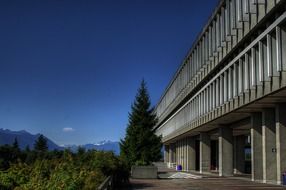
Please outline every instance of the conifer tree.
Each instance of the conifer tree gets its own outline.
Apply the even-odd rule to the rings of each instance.
[[[135,165],[147,165],[154,161],[158,161],[161,157],[161,148],[162,146],[161,141],[161,137],[156,136],[153,129],[157,122],[157,118],[153,111],[150,100],[145,81],[143,80],[138,91],[134,102],[131,107],[131,113],[129,113],[129,117],[128,124],[126,131],[126,135],[124,139],[120,143],[120,153],[122,157],[126,160],[129,166]]]
[[[19,142],[18,144],[17,136],[16,138],[15,136],[14,141],[12,145],[11,154],[11,160],[8,161],[15,160],[19,157],[20,153]]]
[[[12,145],[15,150],[19,151],[20,149],[19,148],[19,144],[16,136],[13,143],[13,145]]]
[[[34,149],[39,152],[46,152],[48,149],[47,142],[46,138],[42,135],[40,135],[36,141],[34,145]]]

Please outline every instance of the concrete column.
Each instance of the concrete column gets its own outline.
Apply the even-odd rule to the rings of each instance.
[[[174,145],[174,163],[177,163],[178,159],[177,157],[178,153],[177,146],[177,141]]]
[[[252,172],[251,170],[252,177],[252,181],[262,181],[263,177],[262,162],[262,126],[261,128],[262,122],[262,117],[261,113],[253,113],[251,117],[251,158]]]
[[[200,173],[207,172],[211,171],[210,170],[210,162],[211,158],[210,149],[210,136],[206,133],[201,133],[200,136]]]
[[[182,161],[181,166],[182,164],[182,170],[184,170],[185,166],[185,162],[184,164],[185,160],[185,156],[184,147],[184,139],[181,140],[182,144],[181,148],[182,152]]]
[[[273,109],[265,109],[262,113],[262,150],[263,170],[263,182],[266,183],[276,183],[277,177],[277,170],[276,151],[276,147],[275,118],[275,110]]]
[[[169,145],[164,145],[164,162],[167,163],[169,162]]]
[[[276,138],[277,158],[277,184],[281,184],[282,179],[281,177],[283,172],[286,171],[286,127],[286,119],[285,115],[286,111],[286,103],[281,104],[277,105],[276,106],[276,113],[275,111],[276,117]]]
[[[233,137],[232,128],[228,127],[229,126],[225,126],[220,128],[219,129],[219,176],[232,176],[233,174]]]
[[[172,148],[172,154],[173,152],[172,157],[172,162],[175,163],[176,163],[177,152],[176,147],[176,143],[171,144],[173,145]]]
[[[188,151],[188,166],[187,170],[195,170],[196,168],[196,158],[195,143],[195,138],[193,137],[189,137],[188,140],[187,153]]]
[[[174,163],[179,164],[180,160],[180,152],[179,145],[179,141],[177,141],[176,144],[176,162]]]
[[[180,156],[181,158],[180,149],[180,141],[177,141],[177,157],[176,164],[180,164]]]
[[[169,164],[170,160],[170,148],[171,150],[170,145],[169,143],[168,148],[167,161]]]
[[[188,146],[188,141],[187,140],[189,139],[185,138],[184,141],[184,155],[185,159],[184,164],[184,170],[188,170],[188,149],[187,144]]]
[[[179,142],[179,160],[178,164],[180,164],[181,166],[182,162],[182,151],[181,146],[182,148],[182,143],[180,139]]]
[[[179,157],[179,164],[182,165],[182,142],[183,141],[179,140],[179,154],[180,152]]]
[[[173,144],[170,144],[169,155],[169,162],[173,163]]]
[[[245,172],[245,141],[246,137],[243,135],[238,136],[234,137],[234,173],[236,174],[240,174]]]

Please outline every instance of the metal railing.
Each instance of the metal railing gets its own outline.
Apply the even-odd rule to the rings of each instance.
[[[98,188],[98,190],[112,190],[113,188],[113,177],[112,176],[108,176],[100,185]]]

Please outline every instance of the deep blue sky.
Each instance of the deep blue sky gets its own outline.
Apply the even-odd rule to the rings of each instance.
[[[217,4],[217,0],[115,0],[111,1],[83,0],[74,1],[66,0],[27,0],[23,1],[3,0],[0,4],[0,128],[7,128],[13,130],[20,130],[24,129],[32,133],[42,133],[59,144],[76,144],[91,143],[106,139],[114,141],[124,137],[129,111],[142,78],[146,79],[152,102],[155,105],[196,38]]]

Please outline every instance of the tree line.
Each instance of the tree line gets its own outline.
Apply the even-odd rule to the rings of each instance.
[[[33,151],[28,147],[24,150],[20,150],[17,138],[12,145],[6,145],[0,146],[0,189],[3,190],[17,189],[26,190],[35,189],[39,190],[56,189],[67,189],[71,190],[86,189],[96,189],[104,180],[108,176],[113,175],[115,184],[120,185],[128,180],[129,174],[128,168],[122,160],[112,152],[108,152],[92,150],[87,151],[81,147],[74,153],[68,149],[64,150],[57,150],[49,151],[48,148],[46,139],[41,135],[34,144]]]
[[[54,189],[63,189],[76,190],[81,189],[85,190],[92,189],[96,189],[103,181],[106,177],[112,175],[116,187],[128,182],[130,169],[134,165],[149,165],[156,161],[160,160],[162,156],[161,149],[162,148],[161,137],[156,135],[154,129],[158,121],[150,100],[145,81],[143,80],[131,108],[129,115],[128,125],[126,129],[126,136],[120,141],[120,156],[116,156],[113,152],[108,152],[92,150],[87,151],[83,148],[79,147],[75,154],[68,149],[64,150],[57,150],[49,151],[46,138],[42,135],[37,139],[32,150],[28,147],[24,150],[20,150],[17,138],[12,145],[6,145],[0,146],[0,190],[20,189],[26,190],[35,189],[39,190]]]

